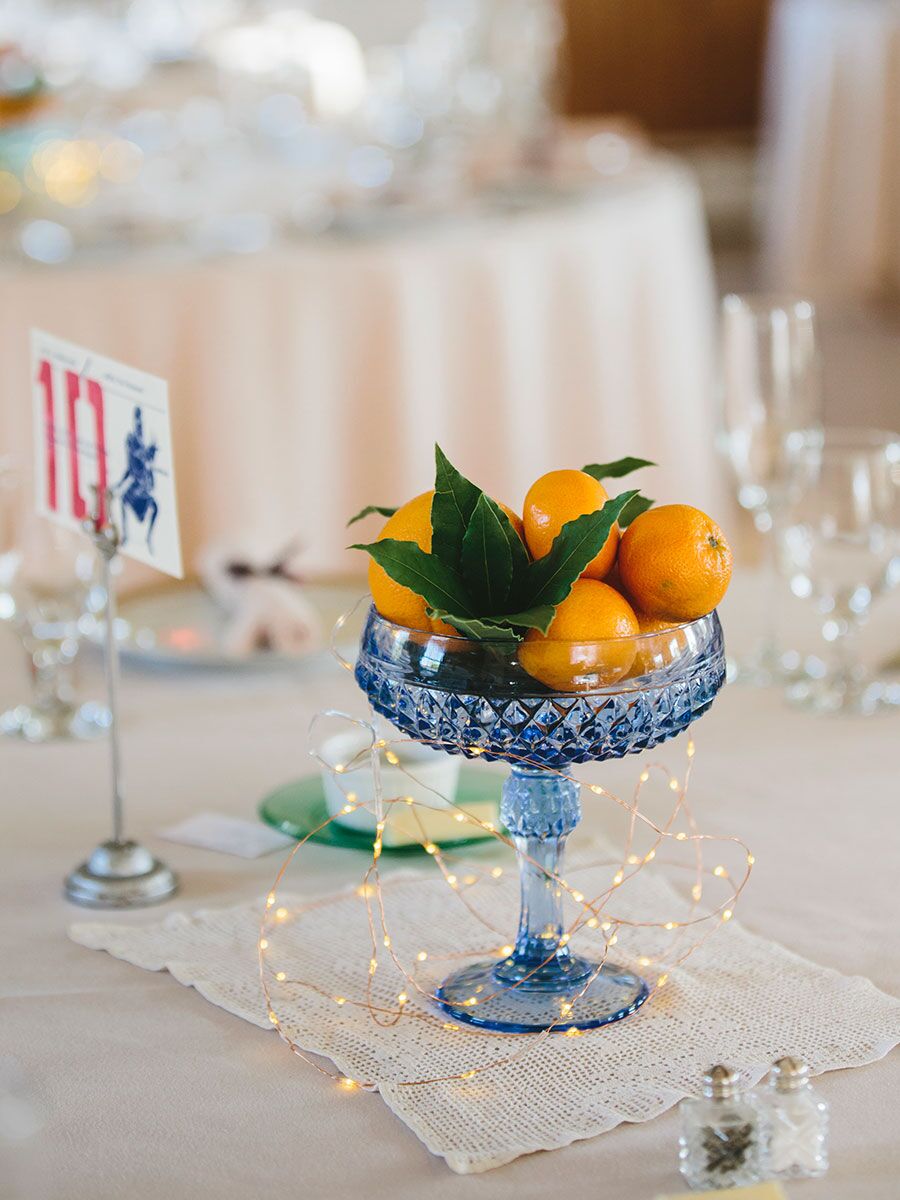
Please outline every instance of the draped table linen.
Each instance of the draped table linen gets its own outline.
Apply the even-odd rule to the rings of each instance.
[[[661,463],[650,494],[721,511],[720,481],[712,452],[714,291],[701,200],[693,177],[673,159],[649,156],[587,190],[578,188],[518,213],[494,211],[369,238],[327,237],[246,257],[207,261],[139,258],[92,266],[9,267],[0,272],[0,348],[8,375],[0,408],[0,443],[6,453],[31,455],[27,330],[38,327],[169,379],[182,535],[188,569],[210,539],[248,537],[273,550],[297,535],[310,572],[337,572],[356,564],[347,551],[346,519],[367,503],[398,504],[432,486],[434,440],[470,475],[508,504],[518,508],[530,483],[544,471],[637,453]]]
[[[768,60],[766,166],[769,176],[764,215],[765,254],[769,279],[775,286],[812,292],[816,298],[858,298],[900,291],[900,5],[894,0],[776,0],[771,25]]]

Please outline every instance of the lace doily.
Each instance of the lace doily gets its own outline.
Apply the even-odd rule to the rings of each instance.
[[[731,922],[671,972],[666,987],[627,1020],[579,1036],[511,1037],[462,1028],[449,1032],[414,993],[396,1024],[376,1025],[366,1007],[335,1003],[335,996],[362,997],[371,947],[364,899],[350,890],[286,919],[272,943],[273,964],[290,979],[314,980],[317,987],[277,984],[272,997],[281,1025],[300,1048],[327,1057],[350,1079],[376,1081],[384,1101],[427,1147],[458,1173],[485,1171],[533,1151],[559,1148],[610,1129],[624,1121],[647,1121],[696,1091],[701,1073],[719,1060],[741,1069],[747,1082],[757,1082],[774,1059],[788,1052],[806,1059],[815,1073],[874,1062],[900,1041],[900,1001],[878,991],[870,981],[823,968]],[[257,903],[187,915],[175,913],[152,925],[80,923],[70,927],[72,940],[150,970],[165,970],[218,1006],[258,1026],[270,1028],[258,975],[257,942],[263,899]],[[482,921],[448,898],[446,884],[425,874],[407,872],[389,876],[382,886],[392,941],[399,956],[413,962],[420,947],[429,948],[420,979],[429,988],[446,972],[458,947],[483,947],[485,956],[497,952]],[[514,927],[518,896],[513,879],[493,891],[484,908],[502,941]],[[618,906],[624,916],[629,905],[638,919],[646,905],[669,910],[680,901],[667,881],[656,878]],[[463,1080],[407,1086],[425,1075],[455,1074],[509,1055],[511,1042],[520,1056],[512,1063]],[[372,1004],[392,1004],[403,979],[390,964],[372,978]],[[641,930],[639,948],[623,933],[615,958],[634,966],[636,953],[665,953],[663,940],[654,951],[651,931]],[[279,893],[279,902],[295,913],[307,900]]]

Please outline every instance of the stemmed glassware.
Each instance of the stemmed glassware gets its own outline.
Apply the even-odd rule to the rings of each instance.
[[[438,751],[503,760],[512,766],[503,788],[500,816],[516,847],[521,879],[521,905],[518,933],[507,957],[472,962],[446,977],[435,992],[437,1004],[456,1021],[510,1033],[593,1028],[630,1016],[650,993],[642,977],[606,958],[602,931],[598,931],[586,954],[576,953],[571,934],[591,935],[591,926],[566,921],[563,908],[562,861],[566,839],[582,817],[578,785],[565,771],[573,763],[611,759],[648,749],[681,732],[710,707],[725,677],[724,641],[716,612],[663,633],[585,643],[548,642],[542,647],[569,681],[569,691],[553,691],[522,669],[527,662],[515,643],[442,636],[394,625],[371,609],[363,635],[354,675],[373,708],[408,736]]]
[[[105,706],[93,702],[77,703],[74,670],[81,641],[105,599],[96,581],[96,556],[88,540],[31,514],[30,496],[21,476],[10,463],[0,463],[0,621],[9,625],[17,635],[26,654],[33,687],[32,703],[17,705],[0,716],[0,733],[40,743],[60,738],[91,739],[107,731],[110,717]]]
[[[858,654],[857,637],[875,598],[900,582],[900,435],[871,429],[826,429],[819,444],[796,447],[791,455],[788,485],[778,530],[779,562],[794,595],[812,601],[822,619],[822,636],[831,648],[832,669],[823,678],[798,680],[787,687],[788,698],[815,711],[871,713],[891,703],[891,693],[870,677]]]
[[[761,642],[747,660],[729,664],[730,673],[735,679],[759,685],[771,684],[783,676],[785,667],[777,642],[774,592],[776,559],[774,530],[779,523],[791,455],[804,447],[818,444],[822,412],[821,375],[813,305],[808,300],[774,296],[731,295],[723,299],[721,337],[721,446],[731,466],[740,505],[751,513],[756,528],[764,537],[768,578],[764,606],[766,626]]]

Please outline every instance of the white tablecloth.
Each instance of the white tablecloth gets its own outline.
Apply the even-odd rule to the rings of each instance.
[[[510,216],[489,215],[370,240],[329,239],[248,258],[209,263],[122,263],[112,266],[6,270],[0,274],[0,349],[7,376],[0,408],[0,447],[27,452],[30,446],[27,330],[34,325],[170,379],[183,538],[189,570],[197,547],[214,535],[244,531],[274,545],[299,532],[312,572],[359,566],[347,552],[346,518],[366,503],[397,504],[432,486],[434,440],[477,481],[516,508],[533,479],[549,469],[637,453],[661,463],[648,493],[722,512],[713,451],[712,340],[714,297],[702,207],[693,178],[672,160],[649,158],[597,186],[593,195]]]
[[[230,1016],[165,974],[154,975],[67,942],[66,927],[86,914],[61,900],[61,878],[105,831],[107,767],[104,745],[36,747],[0,743],[4,788],[0,833],[0,872],[4,917],[0,932],[0,1046],[20,1061],[47,1122],[30,1153],[31,1181],[13,1200],[151,1200],[225,1200],[298,1195],[305,1199],[440,1200],[505,1200],[549,1193],[645,1200],[680,1187],[676,1169],[677,1118],[674,1111],[643,1125],[626,1125],[558,1152],[524,1158],[474,1181],[455,1177],[400,1124],[376,1094],[347,1094],[291,1055],[275,1036]],[[746,926],[843,973],[866,975],[885,991],[900,995],[895,868],[900,852],[896,804],[897,720],[815,719],[788,709],[776,693],[728,687],[698,725],[691,799],[703,828],[742,836],[758,860],[737,914]],[[361,708],[350,676],[334,670],[302,684],[286,676],[126,674],[123,692],[130,827],[183,874],[184,891],[168,908],[220,907],[263,895],[275,876],[279,855],[249,862],[158,841],[152,832],[200,809],[249,816],[263,792],[310,769],[303,751],[307,719],[322,704]],[[870,1066],[821,1076],[816,1083],[833,1108],[832,1168],[812,1190],[817,1200],[896,1200],[900,1163],[896,1101],[900,1084],[900,1055]],[[294,877],[297,887],[336,888],[358,877],[358,855],[325,847],[308,847]],[[724,609],[726,635],[736,649],[752,633],[760,598],[739,585]],[[7,638],[0,643],[0,703],[10,704],[27,684]],[[637,759],[591,768],[617,792],[635,778]],[[587,806],[586,828],[619,833],[620,822],[601,804]],[[159,920],[160,909],[120,920]]]
[[[861,296],[900,289],[900,5],[894,0],[776,0],[771,25],[768,70],[768,166],[770,177],[765,216],[765,241],[770,279],[778,286],[812,291],[817,296]]]

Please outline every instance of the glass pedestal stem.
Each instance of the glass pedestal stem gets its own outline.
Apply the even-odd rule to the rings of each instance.
[[[504,785],[500,814],[517,847],[521,885],[521,906],[515,946],[508,958],[478,961],[453,973],[439,985],[436,995],[442,1009],[460,1022],[508,1032],[535,1032],[548,1029],[596,1028],[635,1013],[647,997],[649,988],[641,978],[599,956],[593,961],[573,952],[568,944],[564,906],[566,890],[561,881],[563,851],[568,835],[581,820],[580,785],[552,771],[514,766]]]
[[[564,890],[559,881],[567,836],[579,823],[581,816],[578,784],[553,773],[515,766],[504,784],[500,818],[512,836],[517,849],[521,884],[521,908],[514,953],[497,968],[497,979],[511,983],[527,979],[528,985],[551,989],[556,985],[563,989],[589,973],[589,967],[570,952],[565,942],[561,943],[565,930],[563,907]]]

